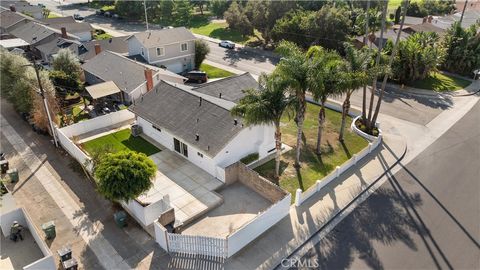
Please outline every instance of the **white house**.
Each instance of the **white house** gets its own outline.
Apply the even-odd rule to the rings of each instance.
[[[240,75],[216,81],[192,90],[183,89],[166,82],[161,82],[152,90],[136,101],[129,109],[136,114],[137,124],[141,126],[145,135],[150,137],[167,148],[177,153],[220,180],[225,181],[225,167],[238,161],[249,154],[258,153],[261,159],[275,150],[274,135],[274,127],[267,125],[245,126],[241,117],[232,117],[230,110],[241,96],[243,90],[259,86],[250,73]],[[225,94],[216,94],[221,88]]]
[[[175,73],[180,73],[184,71],[192,70],[194,67],[195,45],[195,37],[189,30],[184,27],[177,27],[179,28],[174,28],[158,30],[153,30],[137,33],[132,35],[127,39],[128,43],[128,52],[129,56],[136,59],[145,61],[148,64],[166,68],[166,69]]]
[[[84,71],[86,82],[90,85],[108,81],[113,81],[122,92],[123,99],[126,103],[130,103],[139,98],[144,94],[148,92],[162,80],[168,81],[179,84],[183,84],[186,78],[166,70],[138,62],[116,53],[109,51],[102,51],[100,46],[95,47],[97,55],[81,66]]]

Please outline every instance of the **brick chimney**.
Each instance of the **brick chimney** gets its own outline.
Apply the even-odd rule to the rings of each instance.
[[[62,38],[67,38],[68,37],[66,28],[65,27],[61,27],[61,34]]]
[[[95,55],[97,55],[101,52],[101,48],[100,44],[95,44]]]
[[[153,89],[153,79],[152,70],[147,68],[144,71],[144,73],[146,81],[147,91],[149,91]]]
[[[9,9],[10,7],[10,11],[15,12],[16,12],[16,7],[14,5],[10,5]]]

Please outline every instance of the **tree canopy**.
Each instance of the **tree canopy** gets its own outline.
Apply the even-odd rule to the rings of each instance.
[[[122,151],[115,153],[109,153],[102,156],[102,157],[96,166],[94,174],[97,180],[98,188],[99,192],[108,199],[114,201],[128,201],[136,198],[143,193],[151,188],[152,184],[151,179],[155,176],[156,168],[155,164],[144,154],[131,151]]]
[[[450,27],[443,39],[443,47],[446,48],[446,56],[442,67],[449,71],[465,75],[471,75],[474,69],[480,68],[480,35],[477,34],[478,27],[474,25],[467,29],[462,28],[458,22]]]
[[[195,68],[198,69],[209,53],[210,52],[210,48],[206,41],[200,39],[196,39],[198,40],[195,40]]]

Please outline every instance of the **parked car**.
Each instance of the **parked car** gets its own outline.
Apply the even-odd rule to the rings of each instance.
[[[101,9],[98,10],[97,11],[96,9],[95,14],[100,15],[104,15],[105,11]]]
[[[232,42],[227,40],[222,40],[219,44],[220,47],[222,47],[230,49],[234,49],[235,47],[235,43]]]
[[[37,5],[42,8],[46,8],[47,7],[43,4],[40,3],[38,4]]]
[[[107,17],[112,17],[113,15],[113,13],[108,11],[104,13],[104,16]]]
[[[120,19],[118,20],[123,19],[122,17],[117,14],[113,14],[112,18],[113,17],[115,19]]]
[[[80,21],[84,20],[84,17],[79,14],[74,14],[73,16],[75,20],[79,20]]]
[[[204,83],[207,82],[208,78],[206,72],[195,70],[187,73],[186,73],[185,77],[188,78],[188,82],[200,83]]]

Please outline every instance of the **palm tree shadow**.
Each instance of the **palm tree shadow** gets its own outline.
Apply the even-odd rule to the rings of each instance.
[[[340,141],[340,143],[344,151],[347,156],[348,160],[349,159],[351,158],[351,154],[348,149],[348,148],[344,142],[345,141]]]
[[[319,265],[316,269],[342,269],[351,268],[353,261],[357,258],[361,259],[369,268],[378,269],[384,269],[383,264],[379,257],[375,248],[374,244],[379,242],[387,246],[397,245],[397,242],[401,242],[409,248],[413,250],[417,250],[417,246],[412,237],[413,234],[425,235],[427,231],[418,229],[418,225],[405,208],[405,199],[416,207],[422,205],[422,201],[418,193],[411,193],[401,194],[389,188],[381,187],[342,221],[313,248],[307,252],[303,258]]]
[[[299,183],[299,187],[302,191],[306,190],[304,188],[302,175],[301,172],[301,168],[295,168],[297,177],[298,185]]]

